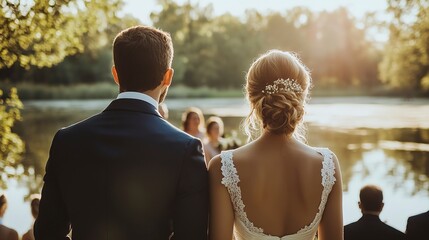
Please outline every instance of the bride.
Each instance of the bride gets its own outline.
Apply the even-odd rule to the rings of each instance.
[[[307,69],[294,54],[277,50],[271,50],[257,59],[249,69],[246,79],[246,96],[250,104],[251,112],[245,122],[246,132],[253,141],[246,145],[235,150],[226,151],[215,157],[209,162],[210,192],[211,209],[209,234],[211,240],[224,240],[233,238],[237,240],[272,240],[276,239],[291,240],[311,240],[317,234],[319,240],[332,240],[343,239],[342,204],[342,186],[340,168],[336,157],[328,148],[316,148],[306,145],[300,128],[305,111],[305,105],[311,79]]]

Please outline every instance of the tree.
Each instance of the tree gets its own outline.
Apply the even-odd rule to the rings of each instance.
[[[117,20],[115,13],[119,10],[122,5],[121,0],[69,0],[55,1],[49,0],[19,1],[0,0],[0,35],[2,39],[0,43],[1,55],[0,68],[11,67],[14,63],[18,63],[22,67],[29,68],[30,66],[45,67],[50,67],[62,61],[65,57],[82,51],[86,47],[93,49],[95,44],[99,46],[100,42],[88,42],[87,39],[95,39],[90,37],[102,33],[107,27],[109,22]],[[103,38],[96,38],[100,40]]]
[[[3,99],[3,91],[0,90],[0,160],[0,188],[5,188],[4,183],[6,179],[14,174],[14,167],[20,162],[21,156],[24,151],[24,143],[17,134],[13,133],[12,128],[16,120],[21,120],[20,110],[23,106],[21,101],[19,100],[16,89],[12,89],[9,97]]]
[[[414,94],[423,92],[429,94],[429,2],[424,0],[389,0],[387,11],[392,14],[393,19],[389,24],[390,36],[389,41],[385,48],[385,53],[379,67],[381,80],[392,87],[401,90],[405,95],[410,96]]]

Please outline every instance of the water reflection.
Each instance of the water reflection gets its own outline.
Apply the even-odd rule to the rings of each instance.
[[[309,141],[310,145],[318,145],[323,142],[328,147],[335,152],[341,163],[342,172],[343,176],[344,190],[347,191],[350,179],[358,173],[364,178],[369,176],[376,168],[382,168],[386,170],[385,177],[392,177],[396,179],[395,184],[399,186],[404,182],[411,179],[414,183],[410,196],[418,192],[429,190],[429,150],[427,149],[429,145],[429,129],[409,129],[405,128],[397,129],[354,129],[350,130],[313,127],[309,126]],[[383,163],[381,166],[376,165],[369,167],[367,165],[372,162],[376,162],[380,160],[387,161],[392,164]],[[357,170],[354,168],[357,164],[362,166]]]
[[[307,119],[308,141],[310,145],[328,147],[335,152],[340,161],[343,177],[343,183],[345,207],[345,223],[355,220],[359,213],[356,206],[357,198],[357,192],[362,185],[368,183],[375,183],[384,188],[386,198],[391,197],[400,202],[392,203],[397,210],[405,200],[412,201],[410,209],[400,214],[393,211],[392,215],[388,215],[387,219],[398,228],[404,230],[406,217],[424,210],[429,207],[421,202],[429,202],[429,128],[425,128],[420,122],[429,116],[429,111],[424,115],[418,111],[419,115],[413,116],[407,115],[404,123],[397,119],[384,126],[380,123],[378,118],[380,111],[373,110],[388,108],[383,113],[394,112],[396,117],[405,108],[412,110],[413,106],[398,104],[373,103],[368,107],[370,111],[363,122],[356,120],[349,122],[355,114],[350,113],[355,108],[355,104],[339,104],[323,101],[319,104],[311,105]],[[91,101],[55,102],[50,104],[41,102],[26,103],[26,108],[23,112],[24,121],[17,124],[16,131],[26,143],[26,152],[23,158],[22,167],[18,170],[22,172],[17,180],[17,184],[8,184],[14,188],[25,189],[24,198],[40,191],[42,179],[51,141],[56,131],[60,128],[81,120],[103,110],[110,101]],[[216,114],[221,115],[224,121],[226,134],[231,134],[234,130],[243,143],[247,139],[238,128],[247,110],[245,103],[241,100],[220,99],[203,101],[197,100],[171,100],[167,103],[170,110],[170,122],[179,127],[181,114],[186,107],[194,105],[203,109],[207,117]],[[334,112],[335,106],[347,111],[342,116],[338,115],[338,110]],[[417,109],[428,108],[429,104],[419,104],[414,105]],[[22,203],[27,205],[22,206],[21,211],[27,211],[28,203]],[[366,125],[372,118],[372,125]],[[391,203],[386,205],[386,213]],[[395,220],[399,216],[403,216],[399,220]]]
[[[380,150],[382,154],[376,156],[384,159],[393,159],[395,164],[383,166],[390,169],[385,173],[396,178],[398,184],[411,178],[414,182],[414,188],[410,194],[412,195],[423,190],[428,191],[429,165],[429,129],[408,128],[390,129],[383,129],[361,128],[354,129],[323,127],[311,123],[307,125],[309,145],[328,147],[336,153],[341,162],[343,176],[344,190],[347,191],[350,179],[356,173],[353,169],[358,163],[363,164],[365,160],[376,161],[372,155],[367,153]],[[97,113],[99,111],[93,109],[81,110],[74,110],[59,108],[41,110],[34,107],[23,112],[25,121],[18,124],[16,130],[26,143],[26,152],[22,162],[28,183],[29,195],[39,190],[40,178],[43,174],[52,137],[58,129]],[[238,129],[243,117],[224,117],[226,135],[233,131],[237,132],[240,139],[245,142],[246,138]],[[170,109],[170,121],[177,126],[180,126],[181,110]],[[371,170],[363,166],[362,178],[371,174]],[[207,113],[206,117],[211,116]]]

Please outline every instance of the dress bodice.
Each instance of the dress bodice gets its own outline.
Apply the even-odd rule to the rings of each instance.
[[[281,237],[265,234],[263,229],[255,226],[248,218],[244,209],[245,207],[241,195],[241,190],[238,184],[240,181],[238,173],[233,161],[233,150],[221,152],[221,169],[223,177],[222,179],[222,183],[227,189],[230,195],[231,201],[233,204],[235,214],[234,229],[234,239],[237,240],[309,240],[313,239],[317,231],[318,226],[321,220],[329,194],[335,182],[335,165],[332,158],[333,156],[332,152],[326,148],[315,148],[323,157],[322,167],[321,172],[323,189],[319,206],[318,211],[313,220],[310,224],[300,229],[297,233]]]

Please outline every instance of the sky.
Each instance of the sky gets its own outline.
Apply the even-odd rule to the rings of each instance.
[[[180,4],[190,1],[192,3],[199,3],[200,6],[205,6],[211,3],[213,6],[215,15],[220,15],[224,13],[231,13],[232,15],[240,17],[244,15],[246,9],[255,9],[262,13],[273,11],[285,11],[297,6],[303,6],[308,8],[313,11],[322,11],[324,10],[331,11],[341,6],[347,7],[352,14],[356,17],[359,18],[363,17],[366,12],[373,11],[382,13],[385,9],[387,5],[387,0],[218,0],[214,1],[204,0],[176,0],[174,1]],[[152,11],[160,11],[161,9],[156,0],[124,0],[125,4],[122,14],[130,14],[141,20],[142,23],[150,25],[152,23],[149,16]]]

